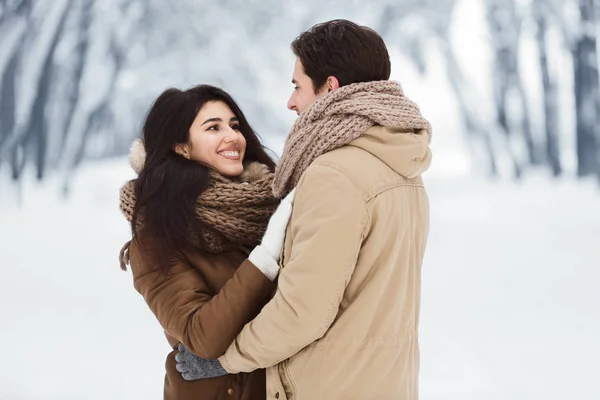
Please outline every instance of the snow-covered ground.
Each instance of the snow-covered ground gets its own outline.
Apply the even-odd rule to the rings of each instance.
[[[421,398],[425,400],[452,399],[569,399],[600,399],[598,380],[600,354],[600,194],[594,183],[550,182],[543,178],[529,179],[525,184],[493,183],[465,177],[448,178],[433,174],[428,180],[432,209],[431,235],[423,275],[421,332]],[[0,316],[0,400],[37,399],[162,399],[163,366],[168,347],[157,322],[131,284],[131,274],[120,271],[117,259],[119,249],[129,236],[127,224],[117,209],[118,186],[131,175],[124,158],[98,164],[88,164],[77,174],[72,195],[65,201],[57,197],[56,183],[51,181],[41,186],[26,183],[24,203],[20,208],[14,205],[14,193],[4,185],[0,194]]]

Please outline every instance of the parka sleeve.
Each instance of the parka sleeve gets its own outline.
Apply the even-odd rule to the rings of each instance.
[[[335,319],[345,290],[354,271],[361,246],[370,222],[365,199],[347,177],[337,170],[327,166],[312,166],[306,171],[297,188],[290,228],[293,246],[290,257],[286,260],[280,273],[277,292],[274,297],[254,320],[247,324],[224,355],[218,360],[229,373],[249,372],[256,369],[270,367],[294,355],[302,349],[323,336]]]
[[[182,343],[193,353],[203,358],[214,359],[222,355],[246,323],[255,316],[275,289],[275,285],[249,261],[245,260],[233,276],[221,289],[217,294],[213,294],[200,272],[193,268],[183,254],[170,269],[166,276],[142,256],[141,249],[134,242],[130,246],[130,263],[136,290],[141,294],[167,334]]]

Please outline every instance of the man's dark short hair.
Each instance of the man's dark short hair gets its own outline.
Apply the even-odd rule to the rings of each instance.
[[[307,31],[302,33],[292,42],[291,46],[294,53],[300,60],[306,73],[313,82],[315,93],[323,86],[330,75],[337,78],[341,86],[362,82],[388,80],[390,76],[391,66],[389,54],[385,44],[380,35],[370,28],[356,24],[350,21],[340,19],[317,24]]]

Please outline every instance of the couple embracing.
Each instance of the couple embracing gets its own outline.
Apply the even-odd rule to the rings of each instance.
[[[431,127],[397,82],[389,81],[391,65],[386,45],[375,31],[345,20],[334,20],[316,25],[296,38],[291,46],[296,58],[292,80],[294,88],[287,106],[299,115],[288,136],[280,159],[276,165],[232,97],[217,87],[202,85],[183,91],[171,88],[158,97],[147,114],[141,139],[132,146],[130,161],[139,176],[121,187],[120,209],[130,222],[133,236],[120,253],[121,268],[131,267],[135,287],[159,321],[173,349],[166,360],[164,399],[314,400],[323,399],[417,399],[419,362],[418,330],[420,306],[421,268],[429,227],[429,204],[421,175],[431,164]]]

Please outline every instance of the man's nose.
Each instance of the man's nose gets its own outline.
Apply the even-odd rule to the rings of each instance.
[[[292,111],[295,111],[295,104],[294,97],[292,94],[289,99],[287,104],[287,108]]]

